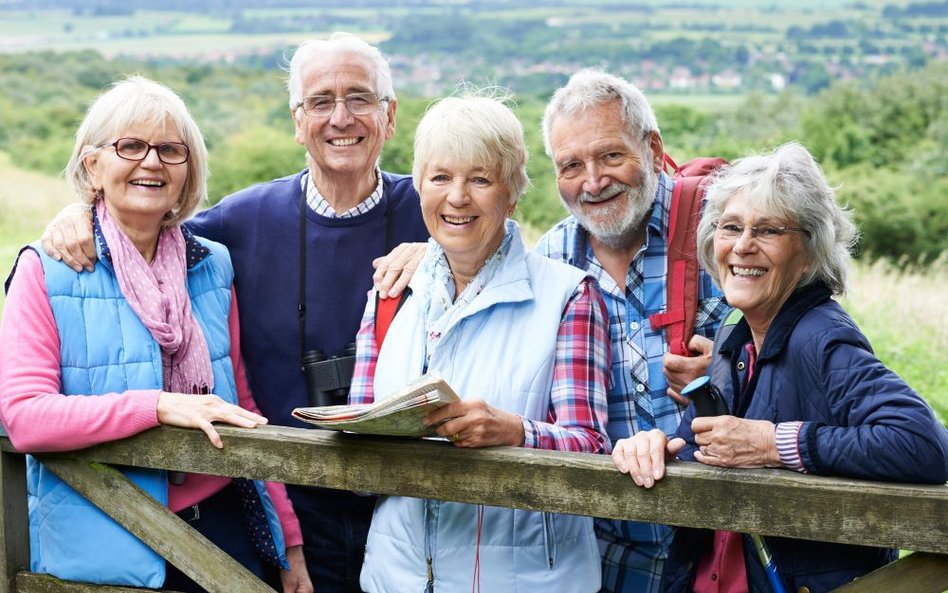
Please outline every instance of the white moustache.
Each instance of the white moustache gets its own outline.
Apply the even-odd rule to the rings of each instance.
[[[620,183],[611,183],[596,195],[588,192],[583,192],[577,197],[577,202],[581,204],[586,203],[599,203],[611,199],[622,192],[627,193],[631,191],[631,186]]]

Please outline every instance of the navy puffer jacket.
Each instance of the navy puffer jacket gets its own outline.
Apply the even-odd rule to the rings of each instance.
[[[865,336],[822,283],[800,289],[788,299],[768,330],[749,384],[741,391],[748,361],[744,346],[753,339],[745,319],[723,324],[717,335],[711,370],[712,382],[720,388],[734,416],[767,420],[773,422],[804,421],[798,437],[799,454],[807,473],[898,482],[942,484],[948,481],[948,434],[926,403],[896,374],[877,360]],[[768,537],[766,541],[789,592],[805,587],[812,593],[829,591],[894,559],[895,550]],[[671,593],[690,591],[696,560],[711,546],[711,531],[678,529],[664,571],[662,590]],[[771,591],[749,538],[745,536],[745,560],[752,591]],[[690,424],[694,417],[693,405],[683,418],[677,434],[688,442],[678,458],[694,462],[695,440]]]

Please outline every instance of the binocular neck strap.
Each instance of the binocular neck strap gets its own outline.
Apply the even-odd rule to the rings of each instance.
[[[304,175],[301,187],[299,225],[299,259],[300,263],[299,274],[298,305],[298,339],[300,355],[300,371],[305,374],[305,368],[303,362],[306,350],[305,322],[306,318],[306,284],[307,250],[306,215],[307,201],[306,188],[309,183],[309,170]],[[385,248],[384,254],[390,253],[394,246],[391,245],[392,233],[391,197],[386,195],[383,182],[382,199],[385,203],[385,232],[384,236]]]

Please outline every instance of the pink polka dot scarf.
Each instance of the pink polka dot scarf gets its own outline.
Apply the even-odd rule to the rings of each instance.
[[[190,298],[186,288],[186,274],[185,243],[182,231],[178,226],[162,229],[159,236],[156,256],[150,265],[107,211],[102,198],[95,204],[102,232],[111,252],[113,267],[121,290],[126,300],[161,348],[163,367],[163,390],[184,393],[210,393],[213,389],[213,377],[208,346],[203,332],[192,314]]]

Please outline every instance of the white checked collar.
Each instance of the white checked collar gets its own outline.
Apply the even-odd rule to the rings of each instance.
[[[312,179],[308,170],[301,178],[301,188],[306,197],[307,203],[316,214],[330,218],[351,218],[368,212],[380,203],[383,193],[383,182],[380,168],[376,167],[375,172],[377,180],[376,186],[372,193],[357,205],[342,213],[337,213],[319,191]]]

